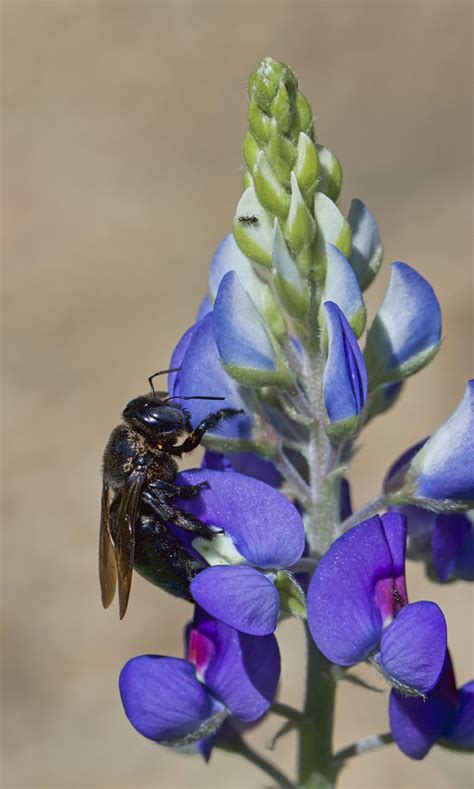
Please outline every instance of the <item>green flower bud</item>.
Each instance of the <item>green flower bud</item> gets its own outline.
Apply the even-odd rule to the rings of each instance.
[[[269,137],[269,132],[270,120],[266,114],[262,111],[255,100],[256,99],[251,98],[249,103],[248,116],[249,129],[258,142],[263,146],[265,145]]]
[[[278,571],[275,584],[280,596],[280,607],[283,612],[293,616],[306,619],[306,607],[305,596],[300,586],[292,575],[285,571]]]
[[[351,231],[350,226],[333,201],[320,191],[315,193],[314,206],[314,213],[318,230],[317,244],[315,260],[317,269],[318,277],[322,277],[326,267],[326,244],[332,244],[338,248],[347,258],[351,250]]]
[[[285,236],[292,250],[297,257],[298,263],[303,273],[308,274],[312,263],[312,246],[316,236],[317,226],[301,194],[295,174],[292,173],[291,178],[292,194],[290,208],[287,221],[285,228]]]
[[[310,204],[314,196],[318,184],[319,168],[319,162],[317,152],[314,144],[307,134],[301,132],[299,136],[296,162],[294,168],[295,175],[301,192],[307,203]]]
[[[262,292],[262,314],[270,327],[273,334],[279,342],[284,342],[288,333],[286,323],[279,307],[272,292],[270,287],[267,285]]]
[[[249,171],[252,171],[257,159],[260,149],[256,140],[252,133],[248,131],[245,136],[243,146],[243,153],[245,162],[247,167]]]
[[[259,264],[268,268],[272,268],[272,226],[271,221],[257,197],[253,184],[244,191],[237,207],[233,225],[233,231],[234,237],[241,251],[249,258]]]
[[[273,280],[281,303],[291,317],[301,321],[306,317],[309,307],[309,291],[301,276],[300,272],[287,247],[278,220],[275,218],[273,238],[273,267],[274,273]]]
[[[290,205],[290,198],[286,190],[279,180],[274,170],[269,163],[265,153],[261,151],[258,157],[252,173],[256,193],[262,206],[275,215],[285,219],[288,213]]]
[[[280,130],[286,134],[288,133],[294,118],[296,109],[294,105],[294,101],[291,101],[287,90],[284,84],[280,81],[277,92],[272,102],[271,109],[271,114],[276,121]]]
[[[254,98],[260,108],[268,114],[270,114],[272,104],[277,94],[281,82],[289,93],[296,93],[297,87],[297,80],[296,76],[290,68],[285,64],[279,62],[270,57],[265,57],[261,61],[256,71],[251,76],[248,82],[248,90],[249,96]]]
[[[270,125],[270,130],[269,141],[265,149],[265,154],[268,161],[280,182],[285,186],[289,188],[291,171],[296,158],[296,152],[293,145],[289,141],[281,132],[275,118],[273,118]]]
[[[318,154],[320,167],[320,179],[318,185],[318,191],[323,193],[333,201],[336,201],[341,191],[342,187],[343,174],[341,165],[338,158],[328,149],[318,144],[316,146]]]
[[[298,120],[299,131],[301,131],[306,134],[312,139],[314,138],[313,115],[311,107],[308,101],[304,95],[298,92],[296,99],[296,105]]]

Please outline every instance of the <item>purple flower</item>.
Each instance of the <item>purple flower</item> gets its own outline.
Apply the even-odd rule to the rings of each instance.
[[[381,265],[383,257],[383,249],[376,221],[371,213],[359,199],[355,198],[351,203],[348,218],[352,233],[352,248],[349,259],[358,280],[361,289],[365,290],[376,276]]]
[[[211,542],[195,536],[191,546],[211,565],[197,574],[191,583],[190,592],[197,603],[211,616],[245,633],[263,636],[273,632],[276,627],[280,605],[279,593],[276,584],[278,571],[295,564],[302,555],[305,544],[304,526],[298,510],[284,495],[274,488],[255,478],[241,474],[204,469],[185,471],[178,475],[178,484],[193,485],[206,482],[210,485],[195,499],[177,500],[178,507],[191,513],[202,521],[222,531]],[[189,532],[181,539],[190,540]]]
[[[243,285],[236,271],[230,270],[223,277],[219,285],[213,311],[213,323],[215,340],[224,369],[235,379],[246,386],[259,387],[271,385],[288,389],[294,382],[280,347],[271,330]]]
[[[364,330],[366,318],[366,311],[358,281],[351,264],[334,244],[327,244],[326,254],[327,264],[323,298],[324,302],[334,302],[343,313],[353,330],[356,337],[360,336]],[[324,326],[324,312],[321,317]]]
[[[465,580],[474,580],[474,530],[472,521],[468,514],[447,514],[437,513],[417,507],[408,506],[401,508],[408,521],[409,551],[410,558],[426,561],[428,572],[441,582],[446,582],[457,578]]]
[[[168,381],[168,389],[172,397],[210,396],[225,397],[218,407],[245,409],[245,404],[238,384],[224,372],[215,342],[213,331],[213,314],[209,312],[186,332],[177,344],[171,359],[170,368],[180,368],[178,372],[170,373]],[[252,423],[249,415],[243,414],[226,421],[219,428],[219,435],[232,438],[246,439],[250,437]],[[191,423],[195,427],[217,404],[205,400],[189,400],[186,405],[191,415]]]
[[[406,519],[398,513],[389,513],[363,522],[340,537],[323,557],[314,574],[308,593],[308,622],[316,645],[330,661],[340,665],[351,665],[364,660],[370,660],[393,686],[413,694],[425,694],[436,684],[441,672],[446,654],[446,626],[443,614],[436,604],[424,601],[408,604],[404,570],[406,539]]]
[[[402,262],[392,263],[390,282],[382,304],[368,332],[364,354],[369,376],[371,390],[384,383],[402,379],[418,371],[430,361],[438,350],[441,339],[441,315],[439,303],[431,285],[414,269]]]
[[[237,453],[230,455],[226,455],[208,450],[206,451],[200,468],[241,473],[258,479],[274,487],[280,487],[282,483],[282,476],[272,462],[254,453],[250,452]]]
[[[412,759],[422,759],[436,742],[447,747],[458,750],[472,750],[474,746],[474,680],[457,689],[449,652],[447,652],[445,662],[441,676],[434,688],[428,693],[426,699],[421,699],[403,696],[393,690],[390,695],[389,708],[390,725],[394,739],[402,751]]]
[[[441,511],[464,511],[474,506],[474,379],[469,381],[462,401],[444,424],[426,440],[413,447],[402,455],[391,468],[384,484],[385,488],[394,504],[413,504]]]
[[[357,419],[364,406],[367,394],[367,377],[363,357],[354,334],[348,322],[340,308],[334,302],[328,301],[324,303],[327,323],[328,337],[328,356],[324,372],[323,383],[323,391],[325,404],[330,424],[335,429],[342,428],[345,433],[354,431],[357,426]]]
[[[280,674],[280,656],[276,639],[271,635],[257,638],[240,633],[224,624],[213,620],[198,613],[191,628],[187,633],[188,649],[187,660],[150,654],[137,656],[126,663],[120,675],[119,685],[122,701],[127,717],[141,735],[166,745],[178,747],[196,745],[208,759],[217,733],[225,721],[231,718],[241,723],[253,722],[265,714],[273,702]]]
[[[198,322],[203,318],[210,312],[212,311],[212,304],[207,294],[203,299],[199,307],[198,311],[196,315],[196,322]]]

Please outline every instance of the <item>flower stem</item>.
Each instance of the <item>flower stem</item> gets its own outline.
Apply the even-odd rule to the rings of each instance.
[[[286,777],[284,773],[251,748],[240,736],[225,743],[219,743],[218,747],[223,750],[240,755],[264,772],[273,780],[278,787],[284,787],[287,789],[293,789],[294,786],[290,780]]]
[[[384,493],[369,502],[363,507],[345,520],[337,527],[337,536],[340,536],[348,530],[362,521],[376,514],[386,506],[386,497]]]
[[[274,702],[270,710],[271,712],[280,717],[283,717],[291,721],[296,722],[307,722],[303,713],[289,705],[281,702]]]
[[[395,742],[391,733],[386,733],[378,735],[372,736],[359,740],[336,754],[335,759],[338,762],[343,762],[355,756],[384,746]]]
[[[299,749],[298,786],[307,789],[330,789],[334,787],[337,774],[337,767],[332,754],[332,745],[336,682],[331,670],[331,665],[317,648],[306,625],[307,653],[306,696],[304,714],[311,723],[302,724],[299,728]]]

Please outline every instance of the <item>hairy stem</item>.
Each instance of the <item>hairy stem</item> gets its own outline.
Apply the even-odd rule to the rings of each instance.
[[[333,759],[332,750],[333,725],[336,685],[336,681],[331,670],[331,665],[316,647],[306,625],[307,651],[306,695],[304,714],[310,723],[302,724],[299,729],[299,747],[298,786],[307,789],[330,789],[334,788],[337,772],[337,767]]]

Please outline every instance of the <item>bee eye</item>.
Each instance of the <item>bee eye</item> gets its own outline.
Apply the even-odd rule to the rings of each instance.
[[[181,426],[184,422],[184,414],[179,410],[169,406],[156,406],[147,410],[147,411],[143,418],[146,423],[162,426],[165,429],[173,429]]]

